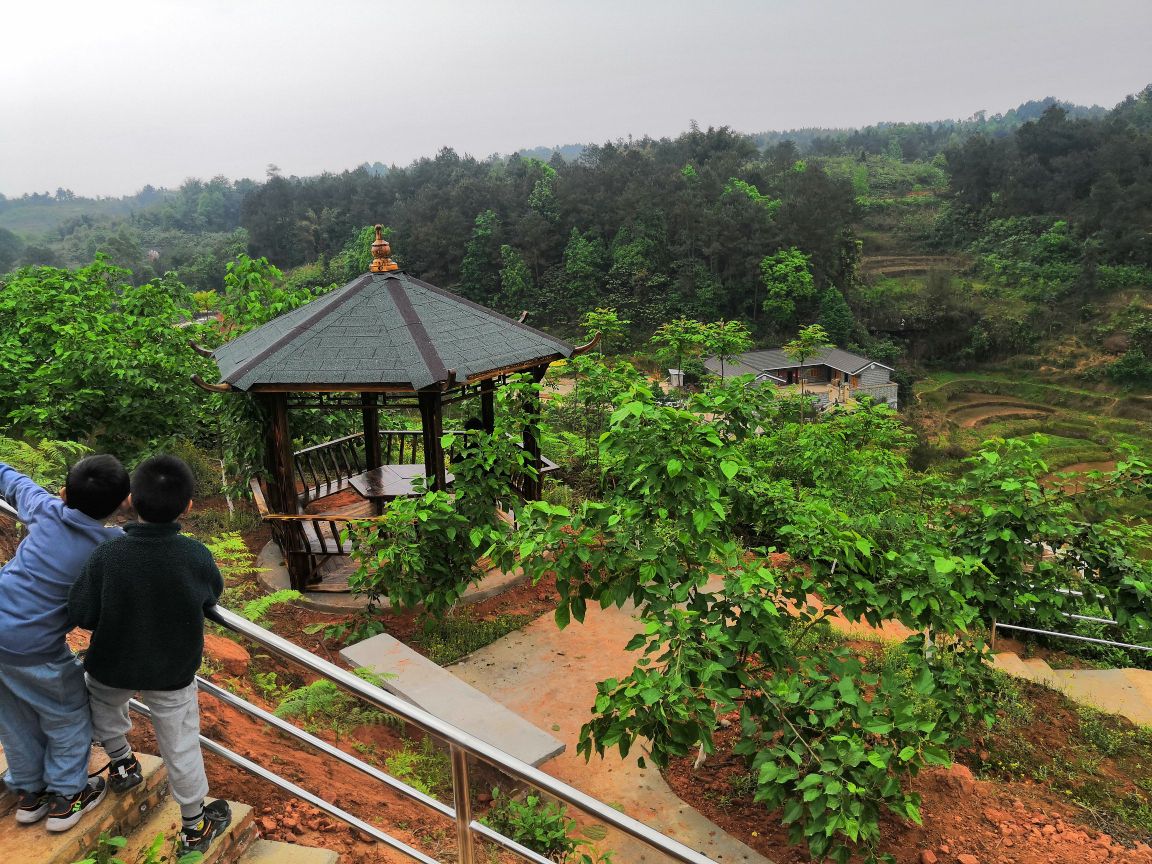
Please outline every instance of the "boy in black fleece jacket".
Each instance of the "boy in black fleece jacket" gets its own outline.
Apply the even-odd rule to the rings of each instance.
[[[125,535],[97,547],[69,594],[69,615],[75,625],[93,631],[84,666],[91,701],[93,732],[110,757],[110,788],[121,793],[143,780],[139,764],[125,737],[131,726],[127,703],[136,692],[149,707],[160,753],[168,768],[170,787],[182,813],[181,843],[186,851],[205,851],[232,819],[227,802],[219,800],[204,806],[208,788],[199,741],[199,716],[195,675],[202,660],[205,611],[214,606],[223,589],[222,577],[207,547],[182,533],[176,519],[190,510],[194,481],[187,464],[172,456],[156,456],[141,463],[131,477],[131,500],[141,521],[125,526]]]

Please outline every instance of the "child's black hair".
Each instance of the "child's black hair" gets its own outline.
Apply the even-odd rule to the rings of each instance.
[[[177,457],[169,455],[159,455],[141,462],[132,474],[131,483],[132,503],[139,517],[145,522],[156,523],[174,522],[186,509],[192,498],[195,483],[193,475],[187,464]]]
[[[102,520],[111,515],[127,497],[129,492],[129,474],[117,458],[106,454],[87,456],[74,464],[68,472],[65,483],[66,506],[76,509],[92,518]]]

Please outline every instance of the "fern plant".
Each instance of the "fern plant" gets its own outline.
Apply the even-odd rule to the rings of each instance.
[[[312,729],[329,728],[336,736],[337,740],[352,729],[362,725],[386,724],[397,725],[402,721],[390,714],[368,706],[327,679],[320,679],[288,693],[273,713],[282,718],[300,718]],[[381,686],[384,678],[369,669],[361,667],[353,671],[358,677],[376,686]]]
[[[275,606],[292,602],[301,598],[302,594],[298,591],[291,589],[282,589],[249,601],[239,610],[239,614],[246,619],[256,624],[263,625],[269,611]]]
[[[435,746],[431,739],[425,738],[419,749],[412,747],[410,742],[406,742],[401,750],[395,752],[385,759],[385,769],[389,774],[421,792],[434,798],[441,799],[451,791],[451,768],[447,752]]]
[[[0,461],[12,466],[46,488],[62,486],[69,466],[90,452],[89,448],[76,442],[45,440],[33,444],[21,440],[0,436]]]
[[[239,532],[228,532],[208,539],[205,543],[216,562],[226,583],[257,574],[265,569],[256,565],[255,558],[249,551]]]

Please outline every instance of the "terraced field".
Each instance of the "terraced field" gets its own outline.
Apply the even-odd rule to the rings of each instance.
[[[866,275],[888,278],[896,278],[912,276],[922,276],[933,270],[943,270],[956,271],[967,265],[961,258],[954,256],[920,255],[913,254],[867,255],[861,261],[861,272]]]
[[[990,396],[974,393],[964,393],[961,399],[953,400],[945,415],[950,421],[965,429],[975,428],[996,420],[1023,419],[1033,419],[1045,417],[1053,414],[1055,409],[1045,405],[1005,396]]]
[[[944,374],[925,380],[915,388],[916,401],[924,411],[926,427],[938,444],[956,445],[971,453],[986,439],[1028,437],[1038,433],[1045,435],[1042,456],[1053,471],[1084,473],[1094,470],[1110,471],[1118,459],[1125,458],[1125,448],[1131,448],[1145,458],[1152,458],[1152,425],[1147,422],[1152,404],[1145,396],[1097,392],[1030,379],[1026,380],[993,374]]]

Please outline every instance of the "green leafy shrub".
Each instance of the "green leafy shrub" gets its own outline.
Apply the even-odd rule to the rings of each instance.
[[[496,392],[496,425],[492,434],[476,429],[460,439],[453,435],[443,436],[443,448],[451,454],[451,469],[455,477],[452,493],[438,489],[391,501],[382,517],[352,523],[349,533],[353,540],[352,558],[358,567],[348,582],[354,592],[368,595],[372,601],[385,595],[395,609],[421,608],[427,626],[444,616],[481,574],[475,563],[506,530],[506,523],[497,515],[496,502],[514,500],[513,483],[517,475],[533,476],[536,468],[528,463],[525,451],[519,444],[531,418],[525,409],[528,401],[536,398],[540,387],[526,376],[516,376]]]
[[[180,842],[177,834],[168,840],[163,833],[158,833],[149,845],[139,852],[131,864],[199,864],[204,858],[203,852],[195,851],[180,853]],[[127,846],[127,839],[122,836],[113,836],[103,831],[98,838],[96,849],[89,856],[73,864],[127,864],[124,860],[116,856],[117,852]]]
[[[505,794],[498,789],[493,789],[493,802],[488,812],[480,821],[512,840],[560,864],[575,862],[582,864],[611,864],[611,852],[596,854],[587,840],[576,836],[577,822],[567,815],[567,806],[557,802],[547,801],[538,795],[528,794],[522,800]],[[594,832],[602,837],[602,831]]]

